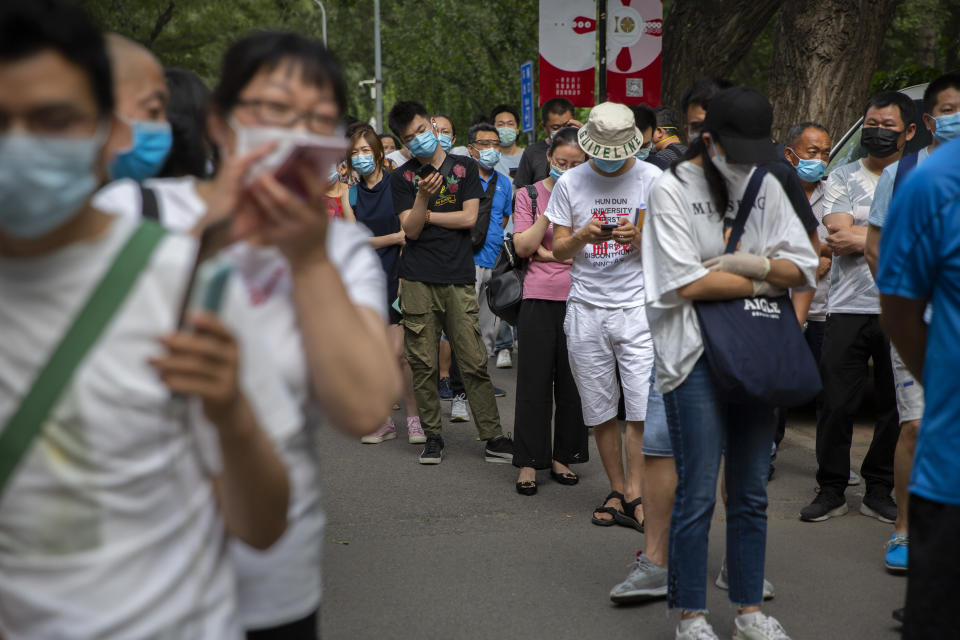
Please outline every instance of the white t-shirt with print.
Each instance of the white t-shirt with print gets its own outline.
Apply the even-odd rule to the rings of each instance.
[[[196,244],[193,238],[170,235],[163,240],[96,346],[87,354],[44,427],[0,496],[0,634],[7,638],[241,638],[236,616],[235,579],[223,524],[212,490],[211,477],[220,471],[216,429],[204,419],[198,401],[173,399],[147,360],[166,353],[158,338],[173,332]],[[10,419],[38,372],[138,222],[134,217],[115,217],[105,234],[41,256],[21,259],[0,258],[0,320],[5,340],[0,341],[0,430]],[[263,428],[276,440],[287,439],[299,430],[301,417],[293,400],[279,382],[258,339],[261,330],[254,325],[240,285],[229,285],[222,313],[241,347],[241,384]]]
[[[240,622],[247,628],[267,628],[305,617],[318,607],[322,597],[321,554],[325,517],[322,510],[316,437],[321,422],[318,410],[311,405],[308,368],[292,298],[292,284],[289,265],[279,251],[271,247],[257,248],[236,244],[227,250],[240,281],[244,284],[252,310],[254,324],[258,327],[277,371],[308,419],[303,422],[303,428],[277,444],[290,470],[293,490],[286,534],[267,551],[257,551],[236,540],[231,545],[231,554],[237,566]],[[379,260],[369,243],[370,234],[363,227],[332,218],[328,229],[327,248],[330,260],[339,271],[352,303],[377,310],[385,319],[386,282]],[[160,219],[165,226],[192,229],[206,213],[206,203],[197,195],[195,178],[150,180],[147,184],[157,192]],[[139,213],[139,190],[132,181],[120,181],[101,190],[95,202],[104,209],[133,217]]]
[[[730,187],[731,202],[724,217],[714,208],[702,168],[690,162],[684,162],[677,166],[677,175],[667,170],[652,188],[642,239],[644,273],[646,277],[647,314],[653,336],[656,359],[656,385],[662,393],[672,391],[684,381],[703,353],[702,337],[693,302],[678,295],[677,289],[700,279],[708,273],[701,263],[725,252],[723,217],[735,218],[748,179]],[[789,259],[801,268],[809,284],[814,282],[818,260],[807,234],[775,176],[766,175],[762,183],[741,239],[740,250],[774,259]]]
[[[830,273],[829,313],[862,314],[880,314],[879,294],[865,257],[862,253],[834,256]],[[823,203],[823,216],[840,212],[853,214],[855,227],[865,227],[874,195],[880,176],[868,170],[860,159],[835,169],[829,176],[825,185]]]
[[[828,309],[828,301],[831,273],[827,272],[819,281],[808,311],[808,320],[817,321],[825,321]],[[823,203],[824,181],[819,181],[810,199],[810,204],[815,216],[820,223],[817,228],[817,232],[821,245],[825,244],[825,240],[829,233],[823,223]]]
[[[662,171],[649,163],[636,161],[633,167],[621,175],[614,177],[600,175],[588,162],[567,171],[555,185],[544,215],[555,225],[567,226],[574,232],[589,224],[592,219],[597,219],[604,223],[613,224],[625,216],[635,226],[641,221],[647,208],[650,189]],[[628,308],[644,304],[644,274],[639,250],[630,245],[625,245],[609,240],[596,244],[588,244],[575,256],[571,271],[571,287],[569,299],[604,308]]]

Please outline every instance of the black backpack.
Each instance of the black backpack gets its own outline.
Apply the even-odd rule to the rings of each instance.
[[[482,249],[485,243],[486,237],[491,220],[492,203],[496,192],[497,180],[497,172],[493,171],[492,177],[483,195],[480,199],[477,220],[470,232],[471,236],[472,249],[475,254]]]
[[[521,258],[517,255],[513,240],[513,234],[506,234],[499,254],[492,269],[491,277],[488,282],[486,291],[488,306],[495,315],[512,325],[516,326],[522,301],[523,291],[523,280],[528,263],[528,259]],[[537,218],[537,191],[534,185],[527,185],[525,188],[531,200],[531,207],[534,223]]]

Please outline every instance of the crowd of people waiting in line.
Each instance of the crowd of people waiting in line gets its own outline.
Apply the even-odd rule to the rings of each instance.
[[[597,104],[581,124],[569,100],[552,98],[540,109],[545,140],[520,148],[518,111],[503,104],[473,122],[459,148],[454,121],[412,100],[393,104],[386,134],[346,115],[346,86],[337,60],[318,42],[290,33],[262,31],[239,39],[227,50],[213,91],[188,70],[164,69],[146,48],[118,34],[102,34],[83,11],[65,0],[10,0],[0,7],[0,448],[0,637],[316,638],[321,595],[320,558],[324,522],[319,493],[316,430],[325,423],[372,445],[398,437],[391,409],[404,407],[408,442],[421,445],[420,464],[440,464],[444,455],[442,400],[451,400],[450,420],[475,422],[485,461],[517,466],[516,492],[535,496],[539,469],[564,486],[579,482],[571,466],[588,461],[590,427],[611,489],[592,514],[593,525],[625,525],[646,534],[629,575],[609,593],[617,604],[663,598],[681,613],[676,639],[716,639],[706,612],[707,546],[719,475],[726,516],[726,552],[717,584],[736,606],[735,639],[789,640],[780,623],[760,610],[775,588],[764,576],[767,494],[788,407],[729,394],[712,346],[721,329],[707,302],[742,300],[754,316],[789,316],[823,382],[816,400],[818,491],[799,518],[818,523],[847,513],[846,486],[865,482],[861,513],[894,525],[883,562],[893,572],[910,572],[906,609],[897,611],[907,638],[945,637],[960,590],[960,417],[949,370],[959,345],[960,281],[953,229],[960,214],[960,73],[947,73],[927,86],[920,109],[902,92],[882,92],[866,101],[860,136],[865,156],[827,172],[832,133],[813,120],[794,125],[781,145],[772,141],[773,109],[763,94],[708,78],[691,85],[678,108]],[[497,318],[485,294],[507,231],[525,268],[517,327]],[[873,364],[875,433],[859,475],[849,468],[852,429],[868,377]],[[518,362],[513,438],[504,434],[487,363],[510,368]],[[905,154],[906,143],[924,134],[929,144]]]

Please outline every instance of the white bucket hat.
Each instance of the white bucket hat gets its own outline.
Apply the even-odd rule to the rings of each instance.
[[[615,160],[626,159],[635,155],[642,145],[642,134],[636,126],[633,112],[626,106],[618,103],[604,102],[594,107],[590,112],[587,123],[577,132],[579,145],[588,156],[601,159]]]

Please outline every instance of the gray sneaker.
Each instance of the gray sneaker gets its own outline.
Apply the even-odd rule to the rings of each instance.
[[[722,564],[721,570],[715,582],[717,587],[724,590],[729,590],[728,575],[726,560],[724,557]],[[764,579],[763,586],[763,592],[762,596],[764,600],[769,600],[775,598],[775,591],[773,585],[768,580]]]
[[[451,408],[451,422],[470,422],[470,416],[467,407],[466,395],[461,393],[454,396]]]
[[[677,628],[675,636],[675,640],[720,640],[705,617],[701,616],[694,619],[686,630],[681,630],[683,622]]]
[[[667,593],[667,570],[655,564],[646,556],[638,551],[635,563],[632,566],[630,573],[624,581],[614,587],[610,592],[610,599],[615,603],[619,604],[636,603],[666,597]]]
[[[784,629],[776,619],[758,612],[752,616],[749,623],[745,625],[741,623],[739,615],[735,620],[735,631],[733,637],[734,640],[790,640]]]

